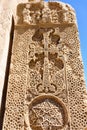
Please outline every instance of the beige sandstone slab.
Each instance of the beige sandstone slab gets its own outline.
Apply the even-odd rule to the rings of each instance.
[[[25,2],[16,5],[14,10],[14,33],[12,51],[10,65],[10,69],[8,79],[7,94],[6,98],[5,111],[2,130],[87,130],[87,97],[85,84],[84,77],[83,67],[80,49],[80,44],[77,25],[75,12],[73,8],[69,5],[61,2],[52,2],[34,1],[26,2],[22,1]],[[5,59],[1,63],[5,62],[6,67],[6,58],[4,54]],[[8,45],[10,44],[6,44],[7,50],[8,53]],[[1,72],[5,74],[5,69]],[[6,34],[7,38],[10,36]],[[4,44],[2,48],[6,47]],[[16,14],[15,12],[16,8]]]

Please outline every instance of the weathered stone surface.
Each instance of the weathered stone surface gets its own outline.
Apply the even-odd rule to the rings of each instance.
[[[14,17],[15,25],[13,42],[9,76],[5,111],[3,125],[3,130],[87,130],[87,97],[85,84],[84,79],[83,67],[82,62],[80,51],[80,43],[78,35],[78,31],[76,22],[76,18],[74,10],[70,6],[60,2],[52,2],[34,1],[30,1],[32,2],[18,4],[17,8],[17,12]]]

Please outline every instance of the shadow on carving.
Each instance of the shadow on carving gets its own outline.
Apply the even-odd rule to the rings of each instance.
[[[34,69],[36,64],[36,63],[37,62],[32,59],[29,63],[29,67],[30,69]]]
[[[51,36],[51,39],[53,43],[59,44],[60,38],[60,36],[56,34],[55,34]]]
[[[52,61],[54,63],[54,67],[55,66],[60,70],[62,70],[64,67],[64,63],[62,59],[57,57],[57,53],[55,54],[50,54],[49,52],[49,61]]]
[[[32,39],[34,41],[42,41],[43,39],[43,35],[38,29],[33,36]]]
[[[52,42],[56,44],[56,45],[60,43],[60,36],[57,34],[55,34],[55,29],[52,29],[52,33],[51,31],[49,38],[50,37]]]
[[[60,58],[56,59],[55,64],[55,66],[57,66],[61,71],[64,67],[64,64],[62,60]]]
[[[63,7],[62,6],[60,3],[52,2],[47,3],[49,4],[49,8],[52,10],[57,9],[58,11],[62,10]]]
[[[8,79],[9,73],[10,63],[11,57],[12,47],[14,32],[14,21],[12,17],[12,22],[10,34],[9,48],[9,50],[7,60],[6,72],[5,75],[6,73],[5,77],[4,88],[3,90],[2,101],[0,115],[0,130],[2,130],[3,123],[5,108],[6,99],[7,91]]]

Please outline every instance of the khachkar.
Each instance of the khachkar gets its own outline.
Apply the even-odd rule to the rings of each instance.
[[[42,1],[38,2],[33,1],[23,4],[19,4],[17,7],[17,20],[15,24],[13,44],[11,60],[9,77],[8,84],[6,107],[4,117],[3,130],[87,130],[87,104],[86,102],[87,98],[83,72],[83,67],[81,59],[80,50],[80,44],[79,40],[75,14],[74,10],[69,5],[59,2],[44,2]]]

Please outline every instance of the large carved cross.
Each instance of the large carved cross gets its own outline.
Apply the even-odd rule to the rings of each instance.
[[[52,87],[53,86],[53,89],[52,90],[56,91],[55,90],[55,85],[54,84],[50,84],[49,77],[49,62],[48,53],[49,53],[53,54],[58,53],[58,47],[56,46],[57,47],[54,46],[50,48],[49,46],[51,43],[51,39],[49,37],[50,31],[46,32],[44,32],[43,35],[44,38],[42,42],[43,42],[44,46],[43,48],[39,46],[31,45],[30,50],[30,54],[32,54],[32,59],[35,61],[37,57],[35,57],[35,54],[39,54],[44,53],[44,58],[43,73],[43,80],[42,87],[44,88],[44,92],[47,93],[48,93],[49,89],[51,89]]]

